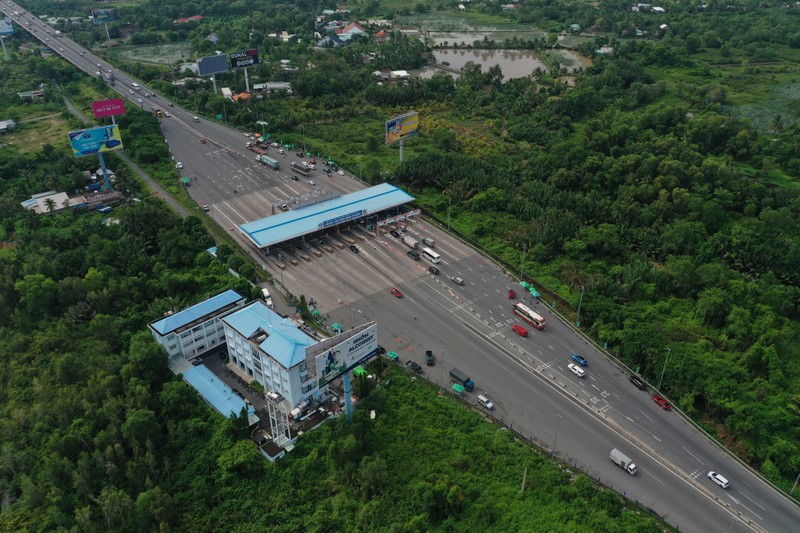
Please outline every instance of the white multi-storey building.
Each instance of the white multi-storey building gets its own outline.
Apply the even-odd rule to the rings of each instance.
[[[317,387],[316,380],[309,374],[306,362],[306,348],[319,342],[298,328],[292,320],[283,317],[270,309],[262,301],[255,301],[222,319],[229,357],[239,368],[264,386],[267,391],[273,391],[282,395],[293,407],[312,398],[319,399],[327,394],[327,386],[321,390]]]
[[[151,331],[156,341],[164,347],[170,357],[181,356],[188,360],[192,360],[224,344],[225,340],[223,325],[219,319],[245,306],[245,298],[233,290],[227,290],[179,312],[169,314],[147,325]]]

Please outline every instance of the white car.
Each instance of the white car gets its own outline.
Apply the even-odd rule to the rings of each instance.
[[[343,170],[339,170],[338,173],[339,175],[344,176],[345,174]]]
[[[568,368],[572,373],[578,377],[583,378],[585,375],[585,371],[577,365],[576,365],[572,363],[568,363]]]
[[[183,164],[180,162],[178,162],[176,166],[177,169],[183,169]]]
[[[131,95],[135,94],[133,90],[131,89],[130,88],[129,92]]]
[[[282,154],[286,153],[285,152],[283,148],[278,148],[278,153]]]
[[[138,99],[138,103],[143,104],[143,100],[144,99],[140,98]]]
[[[64,48],[62,47],[60,47],[59,50],[60,52],[64,52]]]
[[[314,180],[310,180],[309,183],[310,185],[315,186],[316,184]]]
[[[729,488],[730,482],[725,477],[714,471],[709,471],[707,475],[712,481],[721,487],[725,489]]]
[[[316,168],[314,164],[309,164],[308,167],[310,170],[315,170],[315,168]]]
[[[307,161],[301,161],[302,166],[306,167],[310,166],[309,165]]]
[[[171,117],[170,113],[168,112],[166,112],[164,113],[166,117]]]
[[[275,147],[273,148],[278,148],[279,146],[280,145],[276,142],[272,142],[271,144],[270,142],[270,146]]]
[[[488,410],[492,410],[494,406],[493,407],[493,402],[487,397],[483,395],[478,395],[478,403],[484,407]]]

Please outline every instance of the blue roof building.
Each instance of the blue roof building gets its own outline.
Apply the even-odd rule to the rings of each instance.
[[[238,226],[241,232],[258,248],[264,248],[306,235],[331,228],[343,223],[355,220],[414,201],[414,197],[402,190],[390,184],[381,184],[310,206],[278,214]]]
[[[219,319],[245,306],[245,298],[234,290],[227,290],[181,311],[169,314],[155,321],[151,322],[148,326],[156,341],[164,347],[170,358],[180,356],[190,360],[224,344],[224,329]]]
[[[222,319],[229,356],[233,363],[264,386],[266,390],[279,393],[294,406],[312,397],[319,398],[321,394],[313,377],[309,377],[306,360],[306,349],[319,341],[299,328],[295,322],[276,313],[270,309],[261,301],[256,301]],[[324,387],[322,393],[328,393]]]
[[[183,378],[217,411],[225,417],[238,416],[243,409],[247,409],[249,426],[257,423],[259,419],[255,412],[255,408],[236,395],[233,390],[224,383],[220,378],[215,375],[204,365],[192,367],[183,374]]]

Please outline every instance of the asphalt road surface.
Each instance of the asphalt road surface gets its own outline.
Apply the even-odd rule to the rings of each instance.
[[[661,409],[647,393],[635,389],[625,373],[539,302],[535,309],[549,320],[544,331],[531,329],[512,314],[506,290],[520,288],[505,272],[435,227],[423,221],[409,225],[408,235],[434,237],[442,260],[438,277],[427,272],[428,262],[411,260],[403,243],[388,235],[373,235],[360,227],[335,230],[319,241],[305,243],[301,249],[288,246],[258,260],[294,293],[314,298],[328,323],[338,322],[348,326],[368,320],[377,320],[381,344],[400,354],[401,362],[411,359],[423,365],[425,377],[450,389],[449,368],[457,367],[471,375],[477,389],[466,397],[474,403],[477,393],[489,394],[495,405],[494,415],[516,431],[632,499],[637,500],[685,532],[746,531],[792,532],[800,528],[800,509],[714,445],[678,413]],[[364,184],[348,175],[327,177],[318,169],[309,179],[289,180],[289,162],[302,160],[294,154],[269,153],[284,167],[278,172],[255,162],[255,155],[244,147],[248,139],[240,132],[208,120],[193,121],[194,112],[170,106],[164,95],[142,96],[149,88],[133,91],[133,80],[115,70],[115,90],[143,109],[170,111],[160,122],[175,161],[185,166],[175,175],[191,177],[189,192],[199,205],[207,204],[215,221],[235,234],[235,225],[272,214],[281,202],[302,203],[331,194],[344,194],[365,188]],[[111,66],[12,3],[0,2],[1,10],[90,76],[100,71],[106,79]],[[615,446],[632,458],[640,470],[633,478],[609,461],[608,454]],[[584,379],[572,375],[566,368],[571,353],[579,353],[589,360]],[[726,491],[705,477],[709,470],[719,471],[732,482]],[[436,367],[424,367],[424,350],[432,349],[437,357]],[[525,325],[531,335],[524,339],[510,331],[513,324]],[[396,298],[388,290],[398,286],[405,298]],[[466,285],[458,286],[449,279],[461,275]],[[348,250],[351,243],[359,249],[358,254]]]

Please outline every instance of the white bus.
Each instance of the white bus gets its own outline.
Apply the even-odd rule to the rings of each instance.
[[[522,319],[538,330],[542,330],[545,326],[546,319],[540,315],[521,303],[516,303],[513,308],[513,312]]]
[[[422,251],[422,256],[427,260],[435,264],[440,263],[441,259],[440,255],[431,249],[426,247]]]

